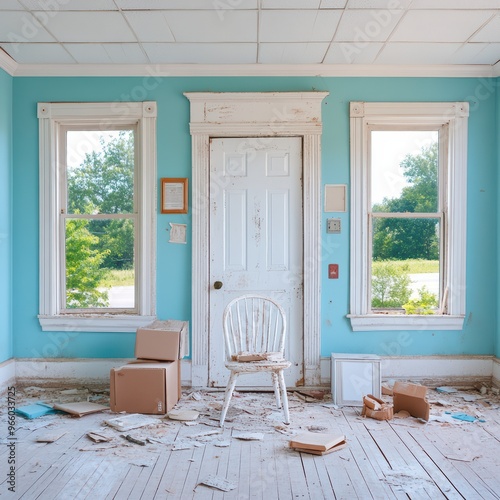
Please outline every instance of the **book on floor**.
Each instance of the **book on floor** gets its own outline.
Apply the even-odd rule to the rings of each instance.
[[[306,432],[299,434],[292,438],[289,443],[290,447],[302,451],[312,452],[314,451],[321,452],[334,451],[334,448],[339,447],[339,448],[346,444],[346,437],[342,434],[323,433],[309,432]]]

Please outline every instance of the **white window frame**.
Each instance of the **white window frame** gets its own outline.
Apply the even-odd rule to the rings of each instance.
[[[40,192],[40,239],[39,320],[43,331],[113,332],[133,332],[139,327],[148,324],[156,318],[156,284],[155,280],[156,250],[156,102],[144,102],[60,103],[38,103],[39,132]],[[59,138],[61,127],[89,124],[103,123],[103,128],[136,124],[137,188],[137,223],[136,262],[137,284],[135,313],[129,314],[122,312],[114,314],[108,310],[84,313],[63,312],[61,264],[62,255],[60,238],[62,233],[60,226],[61,197],[60,186]]]
[[[350,312],[347,316],[354,331],[409,330],[462,330],[465,316],[466,273],[467,159],[467,138],[469,107],[467,102],[405,103],[386,103],[350,102],[351,173],[351,220],[350,281]],[[370,275],[370,244],[369,169],[369,136],[371,127],[418,128],[447,128],[447,155],[445,187],[445,224],[442,262],[443,290],[448,290],[438,315],[373,314],[369,303]]]

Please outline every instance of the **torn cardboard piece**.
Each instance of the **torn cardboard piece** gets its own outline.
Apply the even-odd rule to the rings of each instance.
[[[267,352],[257,353],[245,352],[241,352],[232,356],[232,360],[235,361],[242,362],[265,361],[281,361],[284,359],[281,352]]]
[[[109,407],[94,403],[88,402],[76,402],[72,403],[57,403],[53,404],[53,408],[60,411],[71,414],[72,416],[81,417],[90,414],[104,411],[109,409]]]
[[[374,396],[370,394],[363,397],[363,406],[362,410],[361,415],[378,420],[389,420],[393,418],[393,405],[385,402],[381,399]]]
[[[423,419],[427,421],[429,420],[430,410],[430,405],[426,399],[427,387],[422,385],[396,381],[394,385],[393,390],[394,394],[393,398],[394,406],[394,412],[398,412],[402,410],[406,410],[414,417]]]

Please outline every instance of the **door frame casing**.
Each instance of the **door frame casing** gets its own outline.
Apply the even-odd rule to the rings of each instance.
[[[210,137],[253,137],[257,138],[294,136],[302,137],[303,171],[303,237],[304,309],[303,320],[304,342],[304,384],[308,386],[320,385],[320,348],[321,256],[321,105],[328,92],[201,93],[188,92],[183,94],[190,100],[190,131],[192,138],[192,270],[192,314],[191,323],[192,357],[191,361],[192,387],[208,387],[209,375],[209,351],[207,347],[209,336],[209,293],[211,285],[209,278],[210,161]]]

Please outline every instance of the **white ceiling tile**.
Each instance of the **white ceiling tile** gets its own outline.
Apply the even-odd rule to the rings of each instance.
[[[411,11],[407,12],[391,37],[391,41],[421,42],[464,42],[492,16],[493,11],[457,11],[435,10],[422,10],[420,11]]]
[[[218,43],[160,43],[156,44],[152,43],[145,43],[143,46],[152,64],[173,64],[177,63],[210,64],[250,64],[256,62],[257,52],[257,43],[234,43],[230,44]]]
[[[477,44],[480,45],[484,45],[483,50],[477,54],[474,64],[489,64],[493,65],[500,61],[500,43],[489,43],[487,44]],[[475,43],[470,45],[476,45]]]
[[[497,15],[492,19],[475,34],[471,39],[471,41],[478,42],[500,42],[500,15]]]
[[[448,64],[454,53],[460,48],[461,44],[457,43],[398,43],[394,42],[385,45],[374,64],[406,64],[410,65],[415,64]]]
[[[412,0],[349,0],[347,6],[348,9],[369,9],[396,10],[403,10],[407,8],[412,2]]]
[[[1,13],[0,20],[0,42],[50,42],[55,40],[37,20],[32,14],[22,11],[10,11]]]
[[[86,43],[72,44],[63,44],[66,49],[74,58],[78,63],[87,64],[100,64],[104,63],[113,64],[144,64],[150,62],[141,48],[139,44],[128,43],[118,44],[113,43],[105,44]]]
[[[137,41],[120,12],[60,12],[50,20],[47,25],[47,29],[61,42],[132,42]]]
[[[373,42],[371,43],[356,44],[352,43],[333,43],[329,49],[324,60],[324,64],[370,64],[374,62],[383,44],[379,42]]]
[[[257,42],[257,12],[251,11],[227,11],[222,20],[214,9],[210,11],[163,11],[162,14],[173,36],[175,42]],[[157,16],[159,12],[150,13],[151,16]],[[127,13],[128,18],[133,13]]]
[[[19,0],[30,10],[37,10],[46,11],[54,14],[60,11],[87,10],[88,11],[111,10],[118,10],[113,0],[35,0]]]
[[[499,0],[438,0],[440,1],[432,0],[412,0],[411,9],[455,9],[459,10],[464,9],[469,9],[473,10],[482,9],[496,9],[500,8]]]
[[[75,61],[61,45],[56,43],[38,43],[10,44],[0,44],[0,45],[17,63],[24,64],[60,64],[75,63]]]
[[[9,10],[24,10],[24,8],[20,3],[18,0],[2,0],[0,4],[0,11]]]
[[[314,64],[321,63],[329,46],[329,42],[322,42],[320,43],[260,43],[259,48],[259,63],[270,64]]]
[[[340,21],[335,37],[335,41],[342,41],[362,43],[378,41],[385,41],[389,36],[400,19],[403,15],[403,11],[396,11],[354,10],[346,10]]]
[[[160,11],[152,12],[147,12],[139,11],[133,12],[132,11],[124,13],[126,18],[139,40],[146,42],[174,42],[175,40],[168,23],[165,13]]]
[[[340,11],[336,10],[322,10],[318,11],[312,10],[297,11],[277,10],[269,10],[260,12],[260,29],[259,36],[261,42],[312,42],[331,41],[341,15]]]
[[[346,5],[348,0],[321,0],[320,8],[323,9],[341,9],[345,8]]]
[[[258,0],[115,0],[118,7],[124,10],[213,10],[227,10],[250,9],[257,9],[258,5]]]
[[[261,0],[261,8],[264,9],[318,9],[320,5],[321,0]]]

